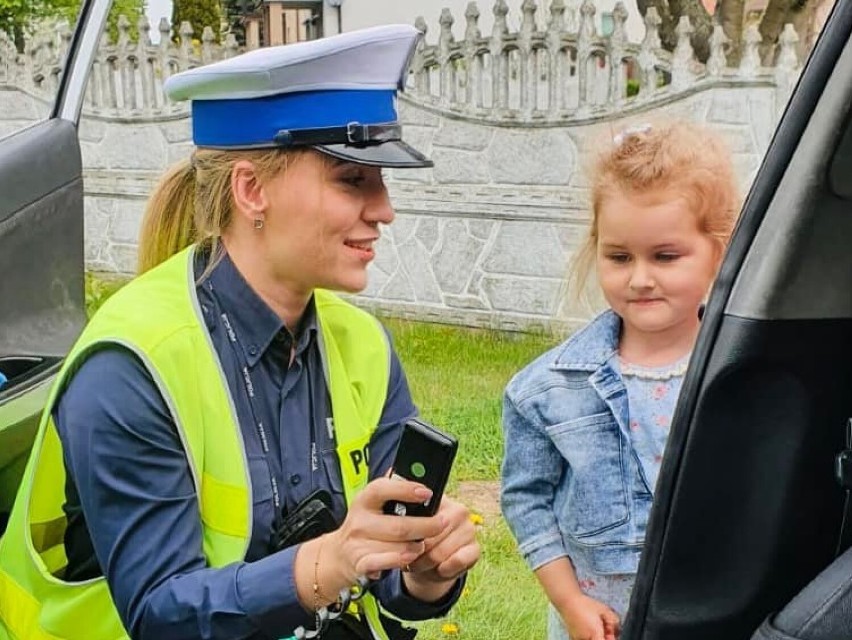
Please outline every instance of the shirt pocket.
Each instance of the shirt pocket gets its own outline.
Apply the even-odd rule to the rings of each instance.
[[[547,427],[546,432],[569,465],[566,512],[557,516],[564,524],[568,534],[576,538],[586,538],[598,535],[625,523],[629,518],[628,496],[625,484],[624,461],[624,444],[618,425],[612,413],[599,413]]]
[[[267,553],[266,546],[272,538],[275,525],[276,513],[273,496],[273,487],[268,464],[266,459],[262,455],[248,457],[248,462],[251,478],[253,508],[252,513],[253,529],[249,553],[251,557],[261,557]],[[261,547],[266,551],[261,555],[256,555]]]
[[[272,508],[273,502],[273,490],[269,464],[264,456],[254,456],[248,455],[248,461],[252,486],[252,499],[255,506],[262,505],[266,503]]]
[[[347,510],[346,503],[345,493],[336,449],[328,449],[321,452],[323,471],[323,477],[325,480],[325,485],[318,488],[323,488],[330,492],[333,503],[333,510],[339,521],[344,517]]]

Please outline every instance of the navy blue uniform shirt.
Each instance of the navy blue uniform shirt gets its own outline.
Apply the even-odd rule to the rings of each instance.
[[[330,422],[330,405],[317,344],[318,324],[311,301],[294,336],[250,287],[226,255],[196,289],[204,319],[233,396],[247,455],[252,486],[253,528],[246,559],[223,568],[208,568],[202,552],[202,535],[197,498],[185,452],[171,416],[149,373],[132,353],[119,347],[103,349],[90,357],[75,374],[54,412],[68,473],[65,508],[69,522],[65,540],[69,561],[67,581],[106,575],[120,616],[133,637],[166,640],[181,638],[280,638],[304,623],[310,629],[314,618],[299,605],[292,570],[296,547],[271,554],[270,541],[277,512],[290,510],[318,487],[331,492],[338,522],[345,516],[345,500]],[[392,351],[388,391],[382,418],[370,442],[370,478],[381,476],[391,465],[403,422],[416,413],[397,355]],[[404,619],[415,620],[443,615],[458,597],[462,581],[440,603],[424,604],[405,594],[399,571],[387,572],[372,590],[388,611]],[[200,276],[204,266],[199,257],[195,269]]]

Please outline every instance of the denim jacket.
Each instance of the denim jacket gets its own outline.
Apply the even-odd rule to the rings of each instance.
[[[511,380],[504,395],[503,422],[506,454],[503,461],[501,507],[527,564],[534,570],[559,557],[567,556],[600,574],[636,573],[653,495],[629,438],[627,392],[615,362],[621,321],[613,311],[606,311],[558,347],[537,358]]]

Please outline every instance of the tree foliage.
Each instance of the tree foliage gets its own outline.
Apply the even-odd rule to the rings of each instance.
[[[179,32],[181,23],[185,21],[190,23],[193,29],[193,39],[200,40],[205,26],[210,26],[214,33],[216,42],[220,42],[221,24],[221,13],[219,0],[174,0],[172,12],[173,40],[177,42],[180,37]]]
[[[4,31],[15,43],[19,51],[23,51],[25,35],[30,31],[42,20],[48,18],[65,18],[72,22],[76,13],[76,8],[71,0],[0,0],[0,30]]]
[[[257,12],[261,4],[261,0],[222,0],[222,5],[226,24],[229,32],[234,35],[238,44],[242,46],[246,44],[245,24],[244,22],[245,18]]]
[[[0,30],[4,31],[15,43],[19,51],[23,51],[25,36],[45,21],[67,20],[70,25],[74,26],[82,0],[0,0]],[[129,19],[132,27],[131,32],[135,35],[139,17],[145,12],[146,0],[114,0],[108,20],[108,30],[114,41],[118,34],[118,19],[122,13]]]
[[[127,17],[130,23],[130,32],[131,38],[135,40],[138,36],[138,25],[140,17],[144,15],[147,3],[146,0],[113,0],[113,4],[108,18],[107,27],[109,35],[112,41],[116,43],[118,36],[118,21],[120,16],[123,15]],[[156,24],[151,26],[156,28]]]
[[[729,40],[728,63],[734,65],[739,63],[743,49],[743,39],[747,21],[745,0],[718,0],[714,16],[709,14],[700,0],[637,0],[637,6],[644,17],[649,7],[655,7],[661,18],[660,39],[666,49],[673,50],[677,40],[676,29],[680,17],[685,15],[690,18],[694,31],[691,37],[691,42],[698,58],[704,62],[709,54],[709,40],[715,22],[720,24]],[[822,0],[769,0],[758,22],[762,39],[761,52],[764,62],[770,63],[776,54],[778,39],[786,23],[792,23],[800,37],[799,48],[800,57],[806,54],[812,46],[814,17]]]

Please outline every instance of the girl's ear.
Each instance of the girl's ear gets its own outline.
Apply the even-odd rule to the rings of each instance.
[[[238,218],[243,219],[253,224],[256,220],[263,219],[268,208],[268,201],[266,191],[258,176],[254,164],[247,160],[240,160],[235,163],[231,172],[231,190],[235,205],[235,212]]]

